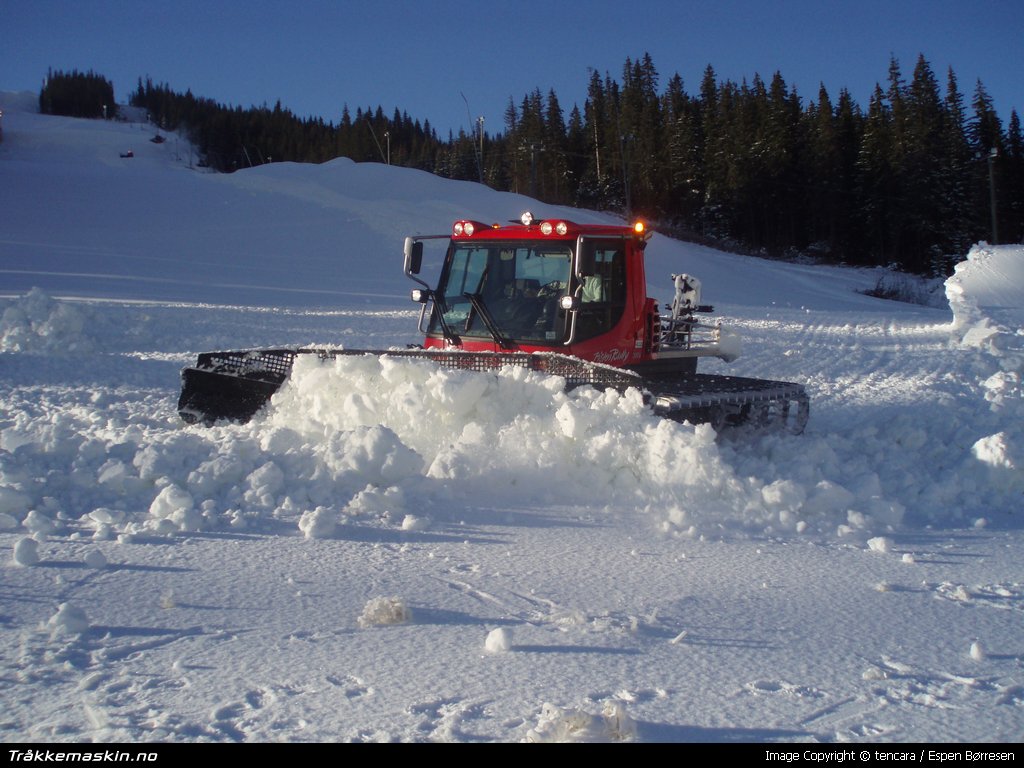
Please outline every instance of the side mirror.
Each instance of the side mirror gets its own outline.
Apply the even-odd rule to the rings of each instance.
[[[580,278],[596,275],[596,262],[594,249],[585,247],[581,237],[581,241],[578,250],[578,258],[576,266],[576,276]]]
[[[404,270],[405,274],[410,275],[419,274],[422,265],[423,249],[423,242],[410,237],[406,237],[404,247]]]

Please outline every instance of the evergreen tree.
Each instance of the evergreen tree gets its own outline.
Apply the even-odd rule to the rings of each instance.
[[[999,209],[1001,172],[1005,155],[1001,122],[996,113],[990,96],[979,78],[977,82],[972,106],[975,113],[968,124],[968,137],[969,145],[975,159],[974,192],[975,209],[978,213],[978,225],[985,239],[998,242],[998,225],[1001,218]],[[993,196],[996,200],[993,213]]]
[[[971,167],[971,153],[966,133],[966,122],[963,98],[959,90],[955,74],[950,67],[947,74],[947,84],[944,102],[944,143],[945,147],[944,192],[947,218],[944,235],[948,245],[948,257],[932,271],[938,274],[949,273],[953,266],[951,262],[957,255],[966,253],[975,237],[973,233],[976,228],[973,223],[976,217],[972,208],[972,197],[970,193]]]
[[[888,263],[894,251],[890,216],[894,206],[896,188],[895,171],[893,160],[894,124],[892,112],[888,106],[880,86],[877,84],[869,104],[857,166],[858,176],[859,216],[863,238],[864,257],[856,260],[879,264]]]
[[[948,169],[947,154],[948,144],[945,133],[946,122],[937,81],[927,61],[920,55],[912,81],[906,92],[903,129],[904,143],[901,172],[904,216],[903,222],[905,249],[902,262],[905,269],[918,273],[932,271],[934,265],[940,263],[952,240],[946,227],[953,212],[950,207],[952,180],[944,171]]]
[[[1013,109],[1010,116],[1005,142],[1006,152],[1005,166],[1007,181],[1003,186],[1005,201],[1001,208],[1004,215],[1001,221],[1000,233],[1005,243],[1024,243],[1024,138],[1018,113]]]

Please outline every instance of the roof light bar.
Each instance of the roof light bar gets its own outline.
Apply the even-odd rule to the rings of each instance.
[[[452,232],[454,236],[472,236],[478,228],[483,229],[487,228],[487,225],[478,222],[467,220],[461,220],[454,223]]]

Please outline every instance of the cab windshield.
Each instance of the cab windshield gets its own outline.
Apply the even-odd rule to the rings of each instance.
[[[436,310],[443,311],[445,323],[459,336],[495,338],[495,341],[508,340],[554,343],[563,338],[566,331],[565,312],[559,308],[558,300],[569,284],[572,244],[537,241],[505,242],[459,242],[452,245],[438,292],[443,302]],[[434,316],[429,331],[437,332],[439,324]]]

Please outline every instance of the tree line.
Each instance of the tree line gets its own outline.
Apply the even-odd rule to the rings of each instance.
[[[502,132],[487,133],[479,126],[440,138],[432,126],[396,109],[389,117],[379,106],[351,112],[345,104],[338,123],[298,117],[280,104],[255,108],[230,107],[141,78],[130,99],[165,130],[184,129],[210,166],[224,172],[272,161],[322,162],[339,156],[418,168],[449,178],[481,181],[496,189],[521,192],[552,203],[615,211],[643,217],[672,234],[735,249],[777,256],[808,254],[826,261],[893,266],[920,274],[946,275],[974,241],[1020,242],[1024,235],[1024,144],[1018,114],[1013,111],[1005,128],[980,80],[968,105],[951,68],[943,86],[922,54],[908,80],[895,57],[864,109],[843,88],[834,99],[822,84],[814,98],[804,98],[776,72],[767,83],[757,74],[749,83],[720,80],[710,64],[692,95],[676,73],[664,85],[648,53],[635,60],[626,58],[620,79],[591,70],[582,107],[574,103],[567,116],[555,92],[535,90],[507,104]]]
[[[50,68],[40,92],[39,103],[40,112],[44,114],[53,114],[85,118],[114,118],[117,110],[113,84],[104,77],[90,71],[84,73],[74,70],[69,72],[55,71]]]
[[[977,82],[969,108],[951,68],[943,89],[926,59],[920,55],[909,81],[893,58],[885,82],[877,85],[865,112],[844,88],[834,101],[823,84],[814,98],[805,101],[777,72],[768,83],[756,74],[750,82],[720,81],[709,65],[694,95],[688,94],[678,73],[660,89],[658,74],[648,54],[625,62],[620,81],[591,71],[584,108],[572,107],[566,120],[556,94],[536,90],[505,110],[506,133],[492,141],[484,163],[486,180],[493,186],[530,193],[554,202],[618,210],[649,217],[683,236],[775,255],[812,254],[826,260],[868,265],[894,265],[909,272],[946,275],[974,241],[997,239],[1001,242],[1020,242],[1024,234],[1024,148],[1019,117],[1014,110],[1005,130],[981,81]]]
[[[175,92],[166,84],[155,85],[150,78],[140,80],[130,99],[130,105],[145,108],[155,124],[166,131],[183,129],[202,155],[206,164],[224,173],[273,161],[322,162],[339,157],[348,157],[360,162],[375,161],[433,171],[441,142],[428,121],[420,122],[397,110],[388,118],[379,105],[375,110],[357,108],[354,117],[345,105],[338,125],[314,117],[300,118],[278,102],[271,108],[266,106],[247,108],[225,106],[207,98],[196,97],[189,91],[183,94]]]

